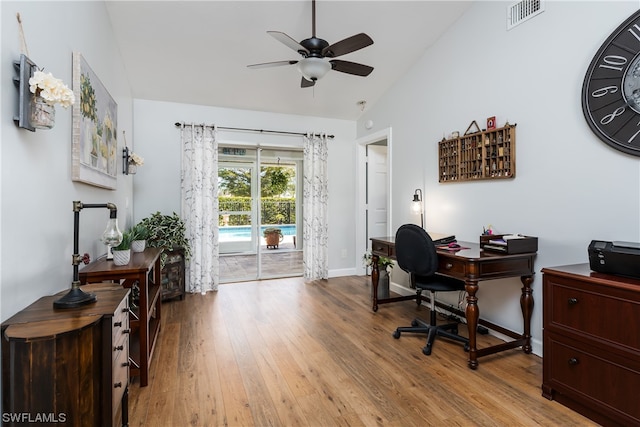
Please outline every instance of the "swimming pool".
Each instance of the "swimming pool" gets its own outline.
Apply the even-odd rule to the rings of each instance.
[[[251,240],[251,230],[252,226],[223,226],[219,227],[219,241],[236,241]],[[296,236],[296,224],[279,224],[277,225],[265,225],[261,226],[260,237],[265,229],[271,227],[275,227],[280,228],[284,236]]]

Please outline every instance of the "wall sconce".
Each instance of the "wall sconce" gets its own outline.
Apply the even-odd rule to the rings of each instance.
[[[420,189],[416,189],[413,196],[412,207],[411,205],[412,212],[416,213],[417,214],[419,213],[421,217],[421,227],[424,228],[424,215],[422,199],[422,190]]]
[[[74,252],[72,256],[73,272],[73,276],[72,287],[68,293],[62,297],[54,301],[54,308],[73,308],[92,303],[97,301],[96,295],[91,293],[84,292],[80,287],[78,264],[83,260],[79,253],[79,217],[80,211],[84,208],[106,208],[110,210],[110,217],[101,239],[104,244],[108,246],[108,256],[111,252],[111,247],[116,246],[122,241],[122,234],[118,228],[117,223],[117,209],[116,205],[112,203],[100,204],[84,204],[79,201],[73,201],[74,221]]]
[[[35,127],[31,124],[29,119],[31,115],[31,102],[30,104],[31,95],[29,81],[37,67],[38,66],[25,55],[21,53],[20,60],[14,62],[14,66],[17,70],[18,76],[13,79],[18,91],[18,114],[14,116],[14,121],[18,127],[26,129],[35,133]]]
[[[123,148],[123,174],[127,175],[134,174],[137,172],[137,166],[131,162],[131,158],[130,153],[128,147]]]

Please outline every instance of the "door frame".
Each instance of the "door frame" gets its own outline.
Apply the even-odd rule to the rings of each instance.
[[[388,193],[387,202],[387,211],[388,215],[387,224],[387,236],[392,234],[392,154],[392,128],[390,127],[360,138],[356,140],[356,214],[356,224],[364,224],[364,227],[356,227],[356,258],[355,263],[357,276],[366,274],[366,269],[362,262],[362,255],[366,250],[370,249],[370,245],[367,239],[367,212],[366,193],[367,179],[366,175],[367,167],[367,153],[366,146],[372,144],[387,140],[387,182]]]

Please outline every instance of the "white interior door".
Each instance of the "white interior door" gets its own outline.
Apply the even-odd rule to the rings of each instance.
[[[387,145],[369,144],[367,149],[367,238],[376,237],[383,237],[387,235],[388,231],[388,195],[389,191],[388,184],[388,166]]]

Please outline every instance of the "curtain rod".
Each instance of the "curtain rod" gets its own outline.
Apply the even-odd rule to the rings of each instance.
[[[306,136],[308,133],[298,132],[279,131],[258,129],[244,128],[230,127],[216,126],[218,129],[236,131],[254,132],[261,133],[281,134],[286,135],[293,135]],[[188,125],[187,123],[181,122],[183,123],[177,122],[175,124],[176,127],[180,127],[182,125]],[[333,139],[335,135],[327,135],[328,139]]]

